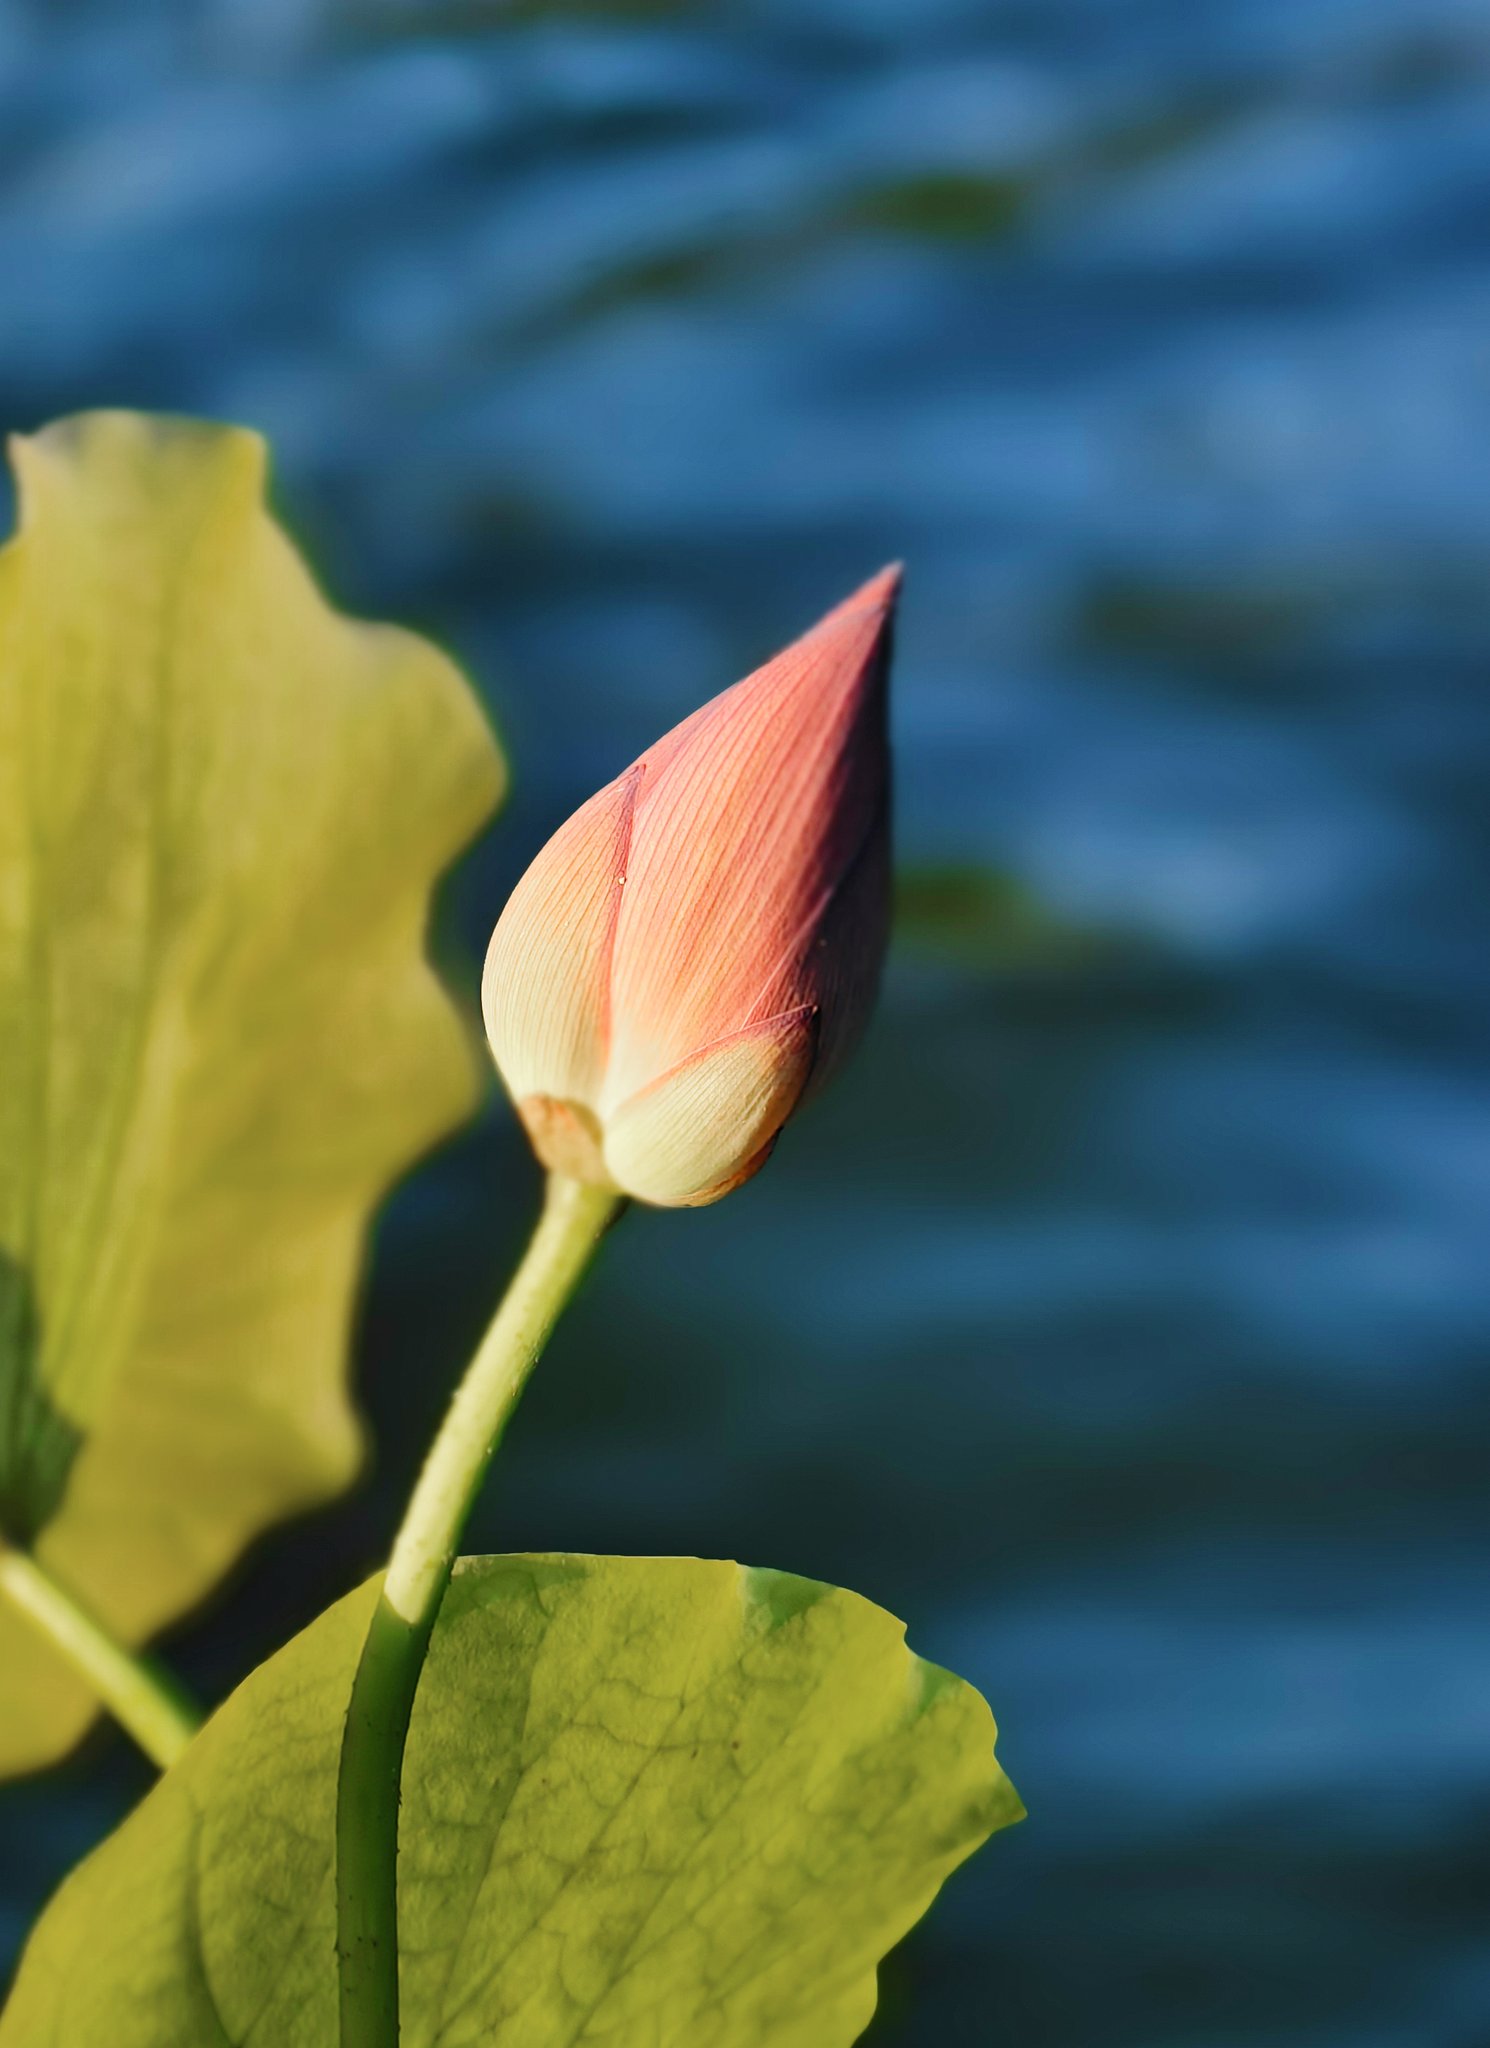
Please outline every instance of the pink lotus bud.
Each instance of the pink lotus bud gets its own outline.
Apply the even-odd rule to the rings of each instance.
[[[871,1008],[885,947],[888,903],[888,765],[886,693],[891,622],[901,572],[887,568],[783,653],[686,719],[562,824],[518,883],[493,933],[483,980],[483,1013],[496,1061],[540,1159],[552,1169],[663,1206],[703,1205],[732,1190],[762,1166],[789,1115],[850,1049]]]

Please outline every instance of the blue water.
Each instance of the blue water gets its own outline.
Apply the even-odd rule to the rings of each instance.
[[[909,1618],[913,1642],[986,1689],[1031,1820],[971,1864],[887,1971],[875,2048],[1481,2048],[1490,2037],[1489,982],[1490,978],[1490,15],[1479,0],[801,0],[643,9],[378,0],[12,5],[0,9],[0,420],[19,426],[102,401],[246,419],[273,438],[282,504],[343,602],[434,631],[478,677],[515,757],[518,793],[451,897],[449,954],[465,974],[516,871],[569,805],[889,556],[909,558],[896,716],[905,910],[882,1017],[859,1065],[749,1189],[709,1213],[633,1219],[537,1383],[475,1537],[480,1544],[731,1554],[851,1583]],[[356,1500],[265,1545],[227,1602],[173,1646],[195,1684],[216,1694],[375,1559],[445,1388],[520,1237],[534,1180],[499,1106],[402,1194],[380,1234],[359,1345],[381,1464]],[[135,1765],[107,1741],[62,1774],[3,1796],[0,1925],[12,1945],[41,1896],[141,1788]]]

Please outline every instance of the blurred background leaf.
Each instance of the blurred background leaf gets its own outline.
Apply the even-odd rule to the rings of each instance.
[[[706,2039],[715,2048],[850,2048],[875,2008],[875,1962],[928,1906],[943,1880],[990,1832],[1020,1818],[1020,1803],[995,1760],[989,1708],[964,1682],[910,1655],[899,1622],[860,1597],[791,1576],[702,1560],[558,1556],[464,1559],[443,1601],[409,1732],[400,1814],[401,2036],[411,2048],[447,2041],[606,2042],[617,2048]],[[0,2048],[265,2040],[284,2048],[323,2048],[337,2036],[333,1846],[335,1786],[348,1689],[377,1593],[377,1581],[342,1600],[247,1680],[119,1832],[80,1868],[41,1921],[0,2027]]]
[[[895,883],[894,932],[897,942],[916,953],[954,963],[970,971],[1011,976],[1031,973],[1087,970],[1097,957],[1122,953],[1122,944],[1111,934],[1061,916],[1012,875],[970,863],[901,868]]]
[[[467,1030],[423,957],[431,884],[493,807],[500,766],[481,712],[450,662],[410,634],[348,622],[329,609],[264,505],[265,449],[251,433],[120,413],[67,421],[16,447],[23,517],[0,562],[0,1525],[126,1641],[139,1642],[198,1601],[264,1525],[337,1492],[358,1467],[361,1436],[345,1389],[347,1328],[369,1212],[392,1178],[475,1105],[478,1070]],[[91,1697],[24,1620],[0,1609],[0,1770],[32,1769],[69,1749],[94,1716]]]

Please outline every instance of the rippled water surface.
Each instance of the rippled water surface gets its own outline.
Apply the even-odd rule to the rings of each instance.
[[[881,1022],[855,1070],[749,1190],[712,1212],[631,1220],[532,1393],[476,1532],[479,1544],[737,1555],[854,1584],[909,1618],[913,1643],[984,1687],[1032,1819],[969,1866],[885,1974],[882,2048],[1479,2048],[1490,2036],[1486,1563],[1490,635],[1490,17],[1479,0],[781,0],[716,9],[388,4],[11,5],[0,10],[0,418],[20,427],[87,403],[144,404],[252,421],[274,440],[281,501],[343,602],[433,630],[478,676],[514,755],[517,795],[452,892],[450,956],[464,977],[511,879],[562,811],[890,555],[910,560],[897,698],[904,916]],[[380,1465],[355,1502],[274,1540],[176,1652],[204,1693],[218,1693],[375,1558],[450,1377],[521,1237],[534,1177],[499,1107],[409,1186],[381,1229],[360,1345]],[[70,1772],[4,1796],[0,1923],[8,1947],[63,1869],[138,1793],[135,1766],[106,1743]]]

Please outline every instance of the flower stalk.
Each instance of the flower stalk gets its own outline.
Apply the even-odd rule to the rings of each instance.
[[[552,1173],[542,1213],[530,1245],[457,1390],[423,1467],[393,1548],[352,1687],[339,1766],[336,1821],[337,1944],[342,2048],[396,2048],[398,2037],[397,1843],[400,1775],[411,1712],[429,1641],[464,1528],[503,1432],[554,1325],[622,1203],[619,1195]]]

